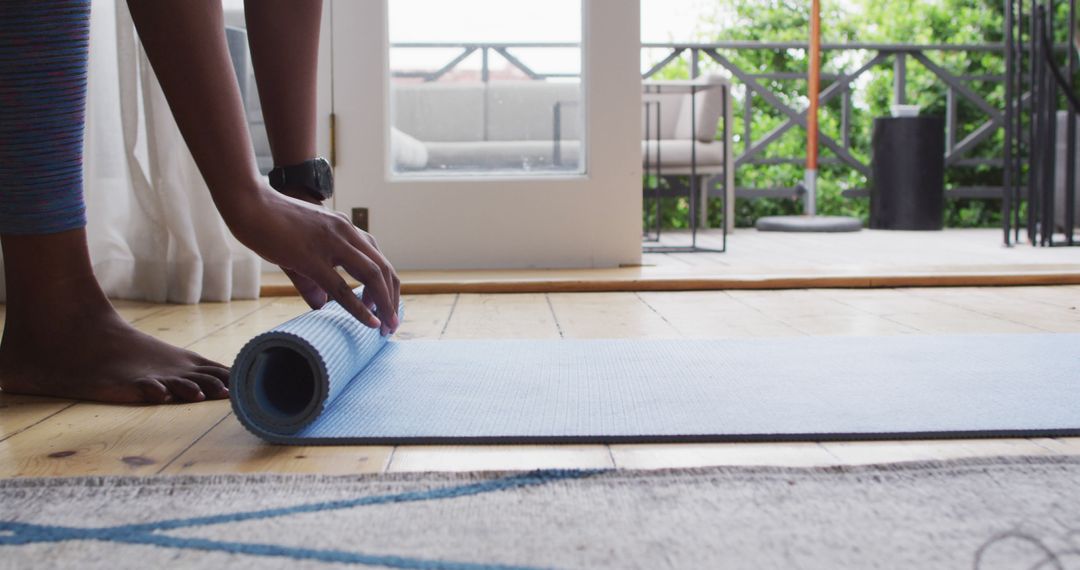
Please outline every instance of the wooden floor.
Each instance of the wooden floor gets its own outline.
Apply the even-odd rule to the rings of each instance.
[[[357,473],[390,471],[531,469],[536,468],[661,468],[726,464],[783,465],[828,465],[1008,454],[1080,454],[1080,438],[748,444],[516,446],[284,447],[265,445],[245,431],[232,415],[227,402],[151,407],[114,406],[0,394],[0,477],[114,474],[280,472]],[[1041,286],[1033,287],[679,292],[413,295],[406,298],[408,317],[399,334],[400,340],[487,338],[707,337],[726,338],[814,335],[893,335],[927,333],[999,333],[1080,332],[1080,286]],[[118,302],[122,314],[140,330],[229,363],[245,340],[307,309],[298,298],[280,297],[252,301],[184,306]]]
[[[497,293],[514,292],[724,290],[741,289],[793,289],[823,287],[867,288],[891,287],[1080,284],[1080,247],[1036,248],[1026,245],[1004,248],[999,229],[963,229],[929,232],[865,230],[855,233],[823,234],[792,234],[740,229],[729,236],[725,253],[650,253],[642,256],[642,266],[608,269],[536,270],[402,271],[403,290],[409,293]],[[264,277],[263,295],[292,295],[296,292],[283,274],[271,274]],[[717,229],[700,234],[699,246],[719,249],[724,243]],[[665,232],[664,243],[671,246],[688,243],[687,233]]]

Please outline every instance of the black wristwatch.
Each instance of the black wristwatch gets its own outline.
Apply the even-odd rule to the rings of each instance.
[[[277,166],[268,173],[270,187],[282,192],[286,187],[301,187],[320,201],[332,198],[334,185],[332,168],[327,160],[321,157],[317,157],[296,165],[286,166]]]

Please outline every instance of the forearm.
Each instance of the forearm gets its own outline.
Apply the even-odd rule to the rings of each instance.
[[[128,4],[142,43],[182,134],[211,192],[218,209],[228,223],[243,212],[245,203],[249,204],[264,190],[255,164],[243,107],[225,37],[221,0],[129,0]]]
[[[316,151],[317,66],[322,0],[246,0],[245,14],[252,61],[256,77],[261,105],[274,162],[281,166],[296,164],[315,157]]]
[[[400,280],[371,237],[330,211],[273,192],[258,173],[234,71],[228,53],[220,0],[128,0],[139,35],[185,140],[229,228],[240,241],[268,260],[301,276],[338,303],[367,326],[382,327],[386,334],[396,329]],[[254,46],[262,46],[261,68],[271,64],[269,76],[264,70],[258,86],[268,97],[268,124],[273,121],[274,159],[290,165],[311,158],[314,152],[315,62],[319,7],[305,2],[296,6],[276,3],[268,7],[256,7]],[[288,27],[285,18],[297,18],[298,25],[314,30],[294,47],[287,40],[267,51],[280,27]],[[339,266],[365,285],[362,301],[336,271]],[[310,75],[293,75],[288,67],[302,65]],[[376,306],[385,323],[374,316],[368,305]],[[274,54],[285,59],[274,64]]]

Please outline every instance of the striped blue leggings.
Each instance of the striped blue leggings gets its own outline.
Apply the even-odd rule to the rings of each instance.
[[[86,222],[83,189],[82,165],[90,7],[90,0],[0,0],[0,234],[30,235],[55,233],[84,227]]]

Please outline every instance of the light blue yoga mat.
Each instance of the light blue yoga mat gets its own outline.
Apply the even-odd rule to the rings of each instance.
[[[830,337],[738,340],[393,341],[359,324],[334,302],[252,339],[240,353],[233,368],[232,401],[237,416],[251,431],[270,442],[290,444],[334,444],[719,441],[1007,436],[1048,436],[1080,434],[1080,334],[946,336]]]

